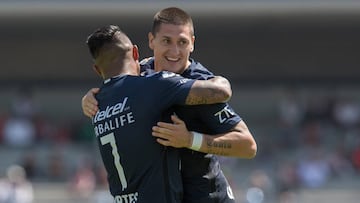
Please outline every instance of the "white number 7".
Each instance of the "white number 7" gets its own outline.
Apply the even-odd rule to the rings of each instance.
[[[112,148],[112,152],[114,159],[114,163],[116,167],[119,177],[120,181],[122,185],[122,190],[125,190],[127,187],[127,183],[124,172],[123,168],[120,162],[120,158],[119,154],[117,150],[117,147],[114,135],[114,133],[110,133],[100,138],[101,143],[102,145],[109,144],[110,144]]]

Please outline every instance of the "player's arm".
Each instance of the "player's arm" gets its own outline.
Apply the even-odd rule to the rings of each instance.
[[[185,124],[182,120],[177,117],[173,115],[172,117],[173,123],[158,122],[156,126],[153,127],[153,136],[158,137],[157,141],[161,144],[166,146],[170,146],[178,148],[188,148],[197,151],[205,153],[243,158],[252,158],[256,155],[257,149],[257,145],[252,135],[244,121],[240,121],[232,130],[226,133],[214,135],[209,135],[193,132],[188,131]]]
[[[207,104],[218,103],[228,101],[232,94],[231,86],[229,82],[225,77],[218,76],[208,80],[199,80],[195,81],[191,88],[186,100],[186,105]],[[91,118],[95,115],[98,110],[98,103],[94,95],[99,92],[99,88],[91,88],[82,98],[81,104],[84,115],[85,115]]]
[[[232,95],[232,93],[231,86],[229,82],[226,78],[219,76],[217,76],[213,78],[208,80],[198,80],[194,82],[186,99],[186,100],[185,104],[189,105],[204,104],[211,104],[225,102],[229,100]]]

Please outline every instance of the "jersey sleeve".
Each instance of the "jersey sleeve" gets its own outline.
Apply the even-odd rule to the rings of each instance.
[[[169,106],[174,105],[185,105],[186,99],[192,86],[195,81],[196,80],[186,78],[174,73],[166,71],[162,71],[158,73],[157,73],[159,81],[160,81],[157,88],[156,89],[161,92],[159,92],[160,97],[160,101],[166,103],[168,107]]]
[[[201,121],[201,123],[204,123],[212,133],[218,134],[227,132],[234,128],[242,119],[233,109],[228,103],[218,103],[220,104],[204,105],[199,105],[197,109],[199,117]]]

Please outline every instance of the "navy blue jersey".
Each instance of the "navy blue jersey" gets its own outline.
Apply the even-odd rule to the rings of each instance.
[[[168,167],[168,159],[171,159],[173,164],[179,164],[179,155],[177,150],[164,147],[156,142],[155,138],[151,135],[153,126],[162,118],[162,112],[175,104],[181,105],[185,103],[186,98],[194,80],[190,80],[169,72],[160,72],[143,77],[126,75],[115,77],[105,81],[96,97],[99,103],[99,110],[93,119],[93,123],[95,132],[103,162],[107,171],[110,191],[117,202],[147,203],[151,202],[164,203],[181,202],[182,195],[181,174],[178,166]]]
[[[226,203],[235,202],[229,185],[223,173],[222,173],[218,159],[216,155],[202,153],[190,150],[182,147],[181,151],[182,173],[182,177],[184,188],[184,203]],[[232,129],[241,121],[241,117],[226,103],[221,103],[221,104],[186,106],[177,106],[173,109],[179,117],[186,123],[188,130],[209,134],[216,134],[228,132]],[[181,75],[186,78],[205,80],[214,77],[213,73],[208,70],[199,63],[191,59],[191,64]],[[142,69],[143,73],[151,73],[154,66],[154,61],[151,59],[142,64]]]

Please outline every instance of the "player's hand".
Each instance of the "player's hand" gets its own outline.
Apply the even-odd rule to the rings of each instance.
[[[81,106],[82,104],[82,108],[84,115],[85,115],[91,118],[91,117],[95,116],[95,115],[98,110],[98,104],[97,100],[96,100],[94,95],[99,92],[100,89],[98,88],[92,88],[83,96]]]
[[[178,148],[189,147],[191,146],[192,140],[192,136],[191,132],[188,131],[184,122],[176,116],[172,114],[171,118],[174,123],[157,122],[157,126],[152,127],[153,132],[152,133],[153,136],[158,138],[157,142],[165,146],[170,146]]]

